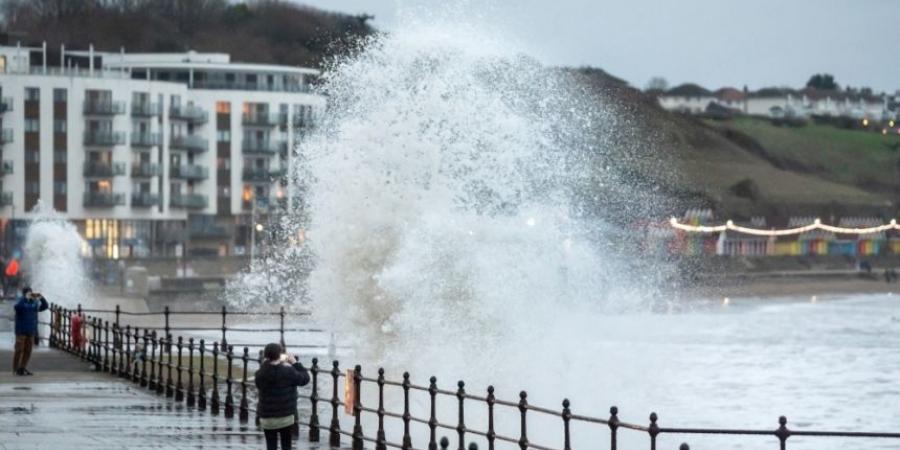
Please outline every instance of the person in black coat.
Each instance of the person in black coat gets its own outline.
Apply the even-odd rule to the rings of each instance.
[[[281,345],[277,343],[271,343],[264,348],[264,360],[255,375],[255,384],[258,390],[259,401],[257,411],[261,427],[264,433],[268,450],[277,450],[280,437],[282,450],[291,450],[291,431],[294,424],[297,411],[297,387],[307,385],[310,380],[308,372],[293,356],[284,354]]]

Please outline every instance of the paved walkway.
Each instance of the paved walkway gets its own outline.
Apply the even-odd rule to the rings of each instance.
[[[13,335],[7,331],[0,331],[0,449],[179,449],[192,448],[215,449],[257,449],[266,448],[261,433],[254,427],[242,426],[237,419],[227,419],[191,409],[180,403],[152,394],[136,385],[108,374],[92,372],[88,364],[60,351],[41,347],[35,349],[30,368],[36,375],[31,377],[18,377],[11,374]],[[313,448],[303,438],[295,444],[301,448]]]

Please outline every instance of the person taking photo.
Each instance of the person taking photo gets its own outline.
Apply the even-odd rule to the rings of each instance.
[[[255,375],[255,384],[259,392],[258,413],[260,426],[264,431],[267,446],[267,450],[277,450],[280,439],[282,450],[291,450],[291,432],[294,424],[297,411],[297,387],[303,386],[309,383],[310,379],[308,372],[293,356],[284,354],[281,345],[277,343],[271,343],[266,346],[263,353],[264,359]]]
[[[15,312],[15,338],[13,370],[16,375],[34,375],[27,368],[33,346],[38,338],[38,316],[39,312],[47,310],[49,306],[47,300],[40,294],[34,293],[30,287],[24,287],[14,306]]]

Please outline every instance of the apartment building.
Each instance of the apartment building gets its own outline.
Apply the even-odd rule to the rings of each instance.
[[[0,47],[0,215],[6,252],[21,244],[22,232],[28,221],[36,217],[35,206],[50,207],[77,225],[86,242],[85,255],[101,258],[240,254],[246,251],[253,222],[291,209],[296,200],[288,174],[296,142],[309,130],[326,101],[309,90],[318,72],[312,69],[274,65],[234,63],[226,53],[137,53],[58,50],[18,47]]]

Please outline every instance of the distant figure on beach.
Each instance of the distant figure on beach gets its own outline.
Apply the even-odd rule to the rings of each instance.
[[[309,383],[310,379],[308,372],[293,356],[284,353],[280,343],[270,343],[264,349],[264,360],[260,368],[255,375],[255,384],[259,391],[258,414],[261,427],[264,431],[267,446],[267,450],[277,450],[280,439],[282,450],[291,450],[291,432],[294,425],[297,412],[297,387],[303,386]]]
[[[15,339],[13,369],[15,375],[34,375],[27,368],[33,347],[38,338],[38,313],[49,308],[48,302],[41,294],[32,292],[31,287],[24,287],[14,307],[15,311]]]

